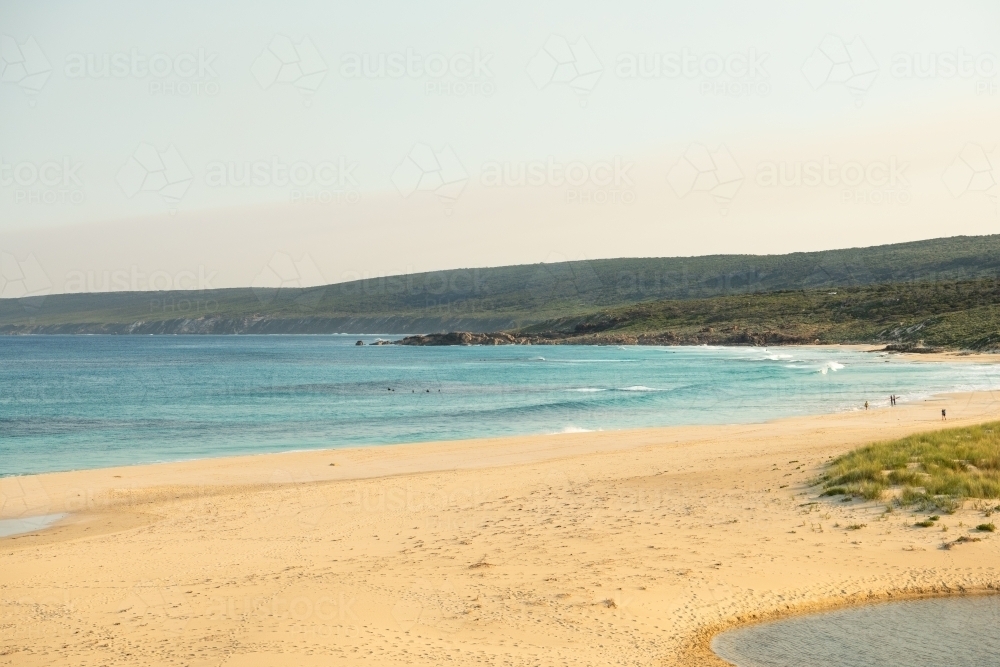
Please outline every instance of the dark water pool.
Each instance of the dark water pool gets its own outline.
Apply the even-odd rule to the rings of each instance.
[[[713,640],[712,649],[724,659],[740,667],[997,667],[1000,663],[1000,596],[968,596],[888,603],[804,616],[752,626],[722,633]]]

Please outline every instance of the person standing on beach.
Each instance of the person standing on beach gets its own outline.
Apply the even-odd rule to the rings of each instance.
[[[869,409],[869,404],[867,400],[866,400],[864,404],[864,407],[866,411]]]
[[[941,414],[942,420],[946,420],[946,409],[942,409],[941,412]]]

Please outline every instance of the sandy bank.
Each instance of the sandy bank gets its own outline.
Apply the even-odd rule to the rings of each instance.
[[[898,408],[784,420],[760,425],[667,428],[290,453],[0,479],[1,518],[71,511],[73,517],[44,532],[0,539],[0,665],[171,664],[239,666],[357,664],[485,664],[508,665],[709,664],[717,661],[706,648],[710,633],[733,622],[860,600],[952,590],[982,591],[1000,584],[1000,537],[945,550],[939,547],[982,520],[972,508],[941,520],[949,530],[913,528],[911,514],[884,515],[881,506],[816,498],[804,484],[828,458],[867,441],[940,427],[940,408],[948,407],[949,427],[1000,418],[1000,401],[990,393],[945,396]]]

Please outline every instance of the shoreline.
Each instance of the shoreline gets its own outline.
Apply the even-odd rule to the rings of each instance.
[[[794,608],[776,609],[746,617],[734,618],[710,628],[703,628],[685,649],[682,663],[718,665],[732,667],[731,663],[723,659],[712,649],[711,644],[716,636],[728,631],[759,624],[777,622],[802,616],[815,615],[844,609],[901,602],[956,597],[971,597],[1000,595],[1000,584],[974,589],[951,589],[946,586],[914,589],[892,589],[812,602]]]
[[[132,472],[130,479],[143,485],[156,477],[179,483],[178,475],[194,475],[202,484],[211,486],[232,484],[263,483],[253,470],[262,466],[271,470],[270,457],[311,458],[323,456],[331,457],[356,455],[369,460],[372,451],[386,450],[386,459],[405,458],[396,454],[419,453],[420,448],[467,456],[482,447],[511,446],[514,452],[504,452],[504,458],[524,453],[526,445],[533,450],[555,451],[572,456],[577,443],[561,443],[559,448],[541,447],[546,439],[588,440],[592,437],[604,441],[620,438],[649,440],[675,431],[749,428],[864,413],[861,408],[850,410],[778,417],[757,422],[736,422],[717,424],[696,424],[536,433],[500,436],[355,445],[339,447],[296,449],[170,460],[30,473],[14,473],[0,477],[0,493],[6,480],[55,480],[58,486],[66,486],[68,480],[95,475]],[[503,465],[484,458],[477,453],[473,457],[475,464],[460,458],[464,465],[392,470],[386,473],[376,472],[359,477],[344,476],[338,471],[321,471],[307,481],[314,482],[365,479],[387,475],[441,472],[452,470],[471,470]],[[914,401],[903,401],[897,408],[913,407],[920,404],[959,401],[990,392],[976,391],[972,392],[949,392],[922,396]],[[842,348],[847,347],[860,351],[868,351],[864,345],[828,345],[819,347]],[[874,404],[869,412],[874,413],[895,408]],[[613,451],[615,447],[605,442],[600,452]],[[292,466],[277,466],[282,468],[302,466],[303,460],[296,460]],[[0,504],[0,520],[11,518],[6,516]],[[125,478],[125,474],[116,474],[112,478]],[[541,458],[530,462],[541,462],[551,459]],[[932,355],[916,354],[918,358]],[[235,468],[243,472],[234,475]]]
[[[206,664],[230,656],[233,667],[264,665],[361,664],[360,656],[380,656],[380,663],[438,664],[458,657],[463,664],[482,658],[541,663],[610,664],[657,660],[666,665],[726,664],[710,650],[712,636],[737,625],[879,600],[1000,589],[1000,540],[994,537],[944,551],[939,544],[965,533],[980,515],[971,506],[946,519],[948,534],[914,528],[911,511],[883,515],[881,505],[823,499],[807,484],[828,458],[871,441],[1000,418],[1000,396],[981,392],[943,395],[893,408],[780,419],[758,424],[671,427],[278,453],[2,478],[3,514],[42,507],[75,513],[46,530],[0,539],[0,600],[12,621],[0,639],[0,653],[26,664],[75,664],[87,655],[110,659],[142,645],[147,665],[204,652]],[[85,633],[99,634],[108,647],[95,649]],[[948,405],[949,422],[937,419],[942,401]],[[860,531],[846,531],[847,523],[866,524]],[[219,634],[239,638],[219,645]]]
[[[251,457],[327,451],[335,452],[376,448],[454,443],[492,442],[523,438],[541,438],[576,434],[572,431],[562,432],[543,432],[496,436],[463,437],[451,440],[426,440],[395,442],[369,442],[361,444],[354,443],[341,446],[237,453],[220,455],[214,453],[190,458],[149,461],[47,471],[29,472],[13,472],[0,475],[0,480],[66,473],[80,473],[94,470],[131,468],[189,463],[219,459],[239,459]],[[919,353],[888,351],[866,344],[776,344],[761,346],[724,345],[720,346],[701,345],[669,346],[664,347],[701,348],[705,347],[767,350],[789,348],[818,349],[873,353],[896,358],[909,362],[1000,364],[1000,354],[947,351],[932,353]],[[837,411],[772,417],[763,421],[722,423],[718,424],[700,423],[660,426],[646,426],[588,430],[580,433],[623,433],[675,428],[752,425],[769,423],[786,419],[805,418],[839,413],[850,409],[842,406]],[[939,400],[935,396],[917,393],[916,401]],[[273,334],[293,336],[312,336],[315,334]],[[328,334],[353,338],[354,334]],[[882,409],[876,402],[872,409]],[[901,405],[910,404],[905,399]]]

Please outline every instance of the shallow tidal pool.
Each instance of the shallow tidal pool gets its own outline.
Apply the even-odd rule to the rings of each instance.
[[[915,667],[994,667],[1000,664],[1000,595],[940,598],[878,604],[803,616],[746,627],[722,633],[713,640],[712,648],[722,658],[740,667],[885,667],[891,665]]]

